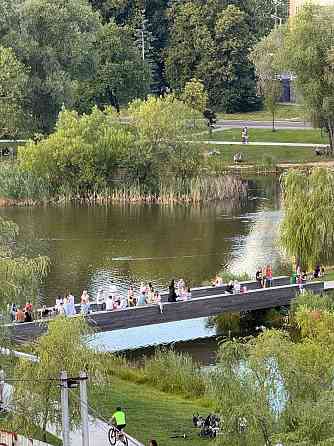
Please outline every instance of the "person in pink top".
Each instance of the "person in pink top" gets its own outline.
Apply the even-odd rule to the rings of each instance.
[[[267,265],[265,274],[266,278],[266,287],[272,287],[273,281],[273,274],[271,265]]]

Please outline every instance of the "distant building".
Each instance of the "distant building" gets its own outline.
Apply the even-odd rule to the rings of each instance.
[[[289,15],[290,17],[295,15],[298,11],[298,9],[310,1],[311,0],[289,0]],[[333,6],[334,8],[334,0],[312,0],[314,4],[316,4],[320,6]]]

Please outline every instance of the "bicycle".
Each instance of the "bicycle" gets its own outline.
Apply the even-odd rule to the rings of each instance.
[[[109,442],[111,446],[115,446],[118,443],[120,443],[126,446],[128,446],[128,439],[126,435],[123,431],[124,430],[119,430],[114,426],[113,426],[109,429],[108,436]]]

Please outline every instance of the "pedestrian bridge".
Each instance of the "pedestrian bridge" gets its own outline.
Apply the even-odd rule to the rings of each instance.
[[[110,331],[158,324],[218,315],[227,312],[244,312],[290,305],[291,301],[300,293],[299,286],[287,284],[288,277],[282,277],[274,279],[274,286],[270,288],[256,288],[256,282],[248,282],[248,292],[237,294],[224,294],[221,287],[208,287],[193,289],[193,299],[187,301],[171,302],[164,302],[162,314],[158,305],[148,305],[118,310],[93,312],[86,317],[89,324],[97,331]],[[45,319],[27,323],[12,324],[8,326],[14,339],[21,342],[33,339],[46,332],[49,320]],[[324,282],[312,281],[304,284],[304,289],[318,294],[324,292]]]

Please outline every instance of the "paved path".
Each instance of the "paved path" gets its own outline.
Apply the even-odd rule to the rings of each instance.
[[[89,428],[90,446],[110,446],[108,438],[109,425],[102,421],[102,420],[90,418]],[[71,433],[71,446],[82,446],[82,434],[80,429]],[[129,446],[143,446],[142,444],[133,438],[127,434]],[[115,446],[123,446],[123,443],[119,442]]]

